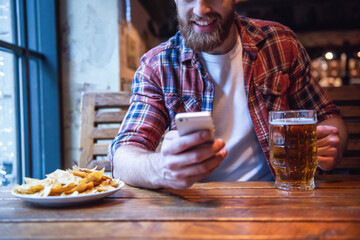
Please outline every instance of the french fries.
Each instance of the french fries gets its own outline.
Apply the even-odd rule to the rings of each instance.
[[[52,196],[71,196],[101,192],[114,189],[119,186],[120,179],[113,179],[105,175],[104,174],[104,169],[101,170],[81,168],[73,165],[73,169],[62,170],[58,169],[51,173],[46,175],[46,178],[41,180],[30,178],[25,178],[25,184],[17,185],[13,189],[15,193],[26,195],[41,196],[41,197]]]

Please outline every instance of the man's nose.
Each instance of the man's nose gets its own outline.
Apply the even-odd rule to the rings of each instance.
[[[205,16],[207,14],[211,11],[211,8],[208,3],[208,0],[195,0],[193,11],[193,13],[201,17],[201,16]]]

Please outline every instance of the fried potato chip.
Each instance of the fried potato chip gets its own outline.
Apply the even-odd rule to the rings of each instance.
[[[79,193],[82,193],[88,189],[90,189],[94,188],[94,183],[92,182],[87,183],[83,182],[80,183],[80,184],[73,188],[67,191],[65,191],[65,194],[70,194],[76,191]]]
[[[49,195],[51,191],[51,185],[45,185],[43,189],[40,191],[34,194],[34,195],[42,197],[49,196]]]
[[[100,192],[100,190],[99,192],[97,188],[91,188],[93,189],[89,189],[82,193],[83,194],[88,194]]]
[[[66,184],[57,183],[56,184],[52,184],[51,190],[49,195],[52,196],[60,195],[61,193],[69,191],[72,189],[76,188],[76,184],[75,183],[71,183],[64,185]]]
[[[70,169],[64,170],[58,169],[51,173],[46,175],[46,178],[41,180],[32,178],[24,178],[26,184],[20,185],[16,185],[14,188],[14,192],[22,194],[46,197],[47,196],[74,196],[84,194],[96,193],[111,190],[119,186],[120,180],[109,177],[104,174],[105,169],[99,170],[93,169],[79,168],[78,166],[74,166],[72,170]]]
[[[96,189],[100,192],[106,191],[114,189],[112,186],[108,185],[101,185],[96,188]]]
[[[15,192],[22,194],[33,194],[40,191],[44,189],[44,187],[43,183],[39,180],[37,181],[33,181],[30,183],[23,185],[16,185],[15,188]]]
[[[37,179],[32,178],[24,177],[25,184],[26,183],[30,183],[34,181],[40,181]]]
[[[81,181],[90,182],[94,182],[95,185],[98,185],[100,183],[100,179],[101,180],[105,169],[101,169],[103,170],[93,172],[87,175],[84,180]]]

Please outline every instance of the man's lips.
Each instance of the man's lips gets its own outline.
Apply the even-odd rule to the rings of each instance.
[[[197,32],[209,32],[213,31],[216,27],[217,20],[216,19],[213,19],[209,20],[202,20],[192,21],[194,28]]]

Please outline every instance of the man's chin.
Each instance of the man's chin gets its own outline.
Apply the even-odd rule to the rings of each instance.
[[[184,38],[187,46],[193,50],[201,52],[205,52],[210,51],[214,49],[220,45],[224,41],[221,37],[221,32],[219,26],[216,24],[210,28],[204,28],[200,29],[203,31],[197,31],[196,27],[192,25],[188,24],[180,27],[180,31]],[[210,31],[205,31],[205,30],[209,30]]]
[[[216,43],[207,43],[203,41],[199,40],[197,41],[186,41],[187,46],[193,50],[195,51],[202,52],[208,52],[213,50],[220,45]]]

